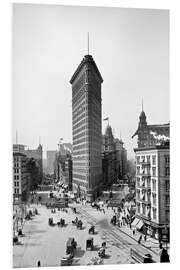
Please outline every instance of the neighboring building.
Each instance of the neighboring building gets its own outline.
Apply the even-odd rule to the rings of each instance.
[[[123,142],[120,138],[120,141],[118,138],[114,139],[116,152],[117,166],[117,174],[119,179],[123,179],[125,176],[127,172],[127,151],[124,147],[123,145],[125,144]]]
[[[169,222],[170,200],[170,152],[169,129],[169,124],[165,125],[147,125],[145,114],[143,111],[140,116],[140,121],[138,130],[134,135],[138,135],[138,148],[134,149],[136,156],[136,217],[134,224],[139,230],[141,229],[148,234],[160,240],[166,237],[169,238]]]
[[[170,126],[168,122],[167,124],[149,125],[147,124],[145,112],[144,113],[143,109],[139,117],[139,123],[137,131],[136,131],[132,137],[133,139],[137,134],[138,138],[138,147],[146,147],[155,145],[161,141],[165,140],[169,138],[169,130]]]
[[[47,153],[47,173],[52,174],[54,173],[54,163],[56,156],[56,151],[52,150],[48,150]]]
[[[103,180],[104,186],[110,186],[116,181],[118,177],[117,172],[117,161],[115,144],[111,126],[108,123],[108,126],[106,128],[105,133],[102,137],[102,162]]]
[[[169,142],[167,144],[141,148],[138,148],[134,150],[136,154],[136,207],[137,205],[136,213],[136,217],[143,221],[139,226],[145,226],[148,235],[150,235],[158,239],[162,239],[165,228],[169,231],[169,224],[170,202],[170,163]]]
[[[41,183],[43,179],[43,151],[42,146],[40,143],[37,149],[32,149],[34,150],[28,149],[23,152],[27,155],[28,158],[34,158],[34,159],[37,163],[37,164],[39,167],[41,179]]]
[[[87,200],[92,201],[98,194],[102,184],[102,171],[101,148],[102,143],[101,122],[101,85],[103,80],[94,60],[91,55],[85,55],[70,81],[72,85],[72,117],[73,139],[73,190],[81,196],[87,197]]]
[[[68,186],[69,190],[72,190],[72,158],[70,155],[65,161],[65,184]]]
[[[39,144],[38,148],[36,149],[30,150],[32,149],[25,149],[25,145],[17,144],[13,144],[13,153],[20,153],[25,154],[27,158],[33,158],[36,162],[36,163],[39,168],[40,175],[41,181],[42,183],[43,175],[43,154],[42,145]]]
[[[103,142],[102,145],[102,161],[103,179],[104,185],[108,185],[109,186],[113,183],[117,181],[119,179],[124,179],[122,178],[126,175],[127,169],[127,150],[124,148],[122,140],[120,140],[117,138],[115,139],[113,135],[111,126],[109,124],[106,128],[105,133],[102,137]]]
[[[60,143],[59,145],[59,149],[56,153],[54,164],[54,172],[56,180],[56,182],[65,183],[63,184],[68,185],[70,191],[71,189],[72,191],[72,151],[72,145],[69,143]]]
[[[17,203],[18,204],[22,202],[25,198],[26,194],[29,192],[30,176],[28,172],[27,174],[26,164],[27,160],[27,156],[23,153],[22,152],[18,152],[18,147],[15,147],[15,152],[13,152],[13,203],[15,204]],[[22,148],[19,148],[19,150],[22,150]]]

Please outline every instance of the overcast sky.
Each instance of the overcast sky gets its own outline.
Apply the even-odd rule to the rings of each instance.
[[[87,7],[70,7],[50,5],[14,4],[13,13],[13,51],[12,56],[13,64],[12,81],[13,142],[15,143],[15,134],[18,130],[18,142],[27,145],[30,149],[38,146],[40,135],[44,151],[56,149],[60,138],[64,138],[64,142],[72,142],[72,114],[71,101],[72,97],[70,79],[83,57],[87,52],[87,31],[90,36],[90,53],[94,59],[104,80],[102,87],[102,113],[103,117],[109,116],[110,122],[116,138],[121,134],[130,158],[134,157],[133,149],[136,145],[136,137],[132,141],[131,137],[137,129],[141,107],[142,97],[144,101],[144,109],[149,124],[169,123],[169,13],[165,10],[155,10]],[[107,123],[103,122],[103,133]]]

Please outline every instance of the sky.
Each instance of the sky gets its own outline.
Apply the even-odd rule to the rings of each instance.
[[[109,117],[109,122],[116,138],[121,136],[128,153],[128,158],[134,158],[133,148],[137,145],[137,138],[131,138],[138,126],[139,116],[142,109],[142,101],[148,124],[169,123],[169,10],[160,10],[90,7],[78,7],[51,5],[13,4],[12,56],[12,121],[13,143],[16,143],[16,130],[18,134],[18,142],[26,145],[30,148],[37,148],[40,140],[43,145],[44,158],[47,150],[56,150],[60,137],[66,142],[72,142],[72,109],[71,105],[72,95],[70,80],[77,67],[87,52],[87,32],[89,32],[89,54],[92,55],[104,80],[102,87],[102,118]],[[102,122],[102,132],[104,132],[107,122]]]

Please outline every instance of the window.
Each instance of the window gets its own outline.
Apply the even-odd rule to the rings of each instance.
[[[14,180],[16,180],[16,175],[14,175]]]
[[[18,176],[17,174],[16,179],[19,180],[19,175]]]
[[[170,214],[169,210],[166,210],[165,213],[166,217],[165,217],[167,224],[170,220]]]
[[[144,216],[146,213],[146,209],[144,204],[142,204],[142,210]]]
[[[137,189],[137,199],[140,200],[140,191],[141,190]]]
[[[140,203],[137,203],[137,212],[140,213]]]
[[[142,162],[145,162],[145,156],[140,157],[142,158]]]
[[[165,191],[168,192],[170,191],[170,182],[169,181],[165,181]]]
[[[17,187],[19,187],[19,182],[16,182]]]
[[[156,205],[156,194],[151,195],[153,196],[153,205]]]
[[[147,159],[148,164],[150,161],[150,156],[148,154]]]
[[[169,166],[170,162],[170,156],[169,155],[165,155],[165,166]]]
[[[156,155],[153,155],[152,158],[152,165],[156,165]]]
[[[152,170],[152,175],[155,176],[156,176],[156,167],[153,167]]]
[[[14,186],[16,187],[16,182],[14,182]]]
[[[137,187],[140,187],[140,178],[139,177],[135,178],[137,179]]]
[[[153,218],[155,221],[157,216],[157,212],[156,208],[153,208]]]
[[[157,180],[153,179],[152,180],[153,187],[152,188],[155,193],[156,191],[156,181]]]
[[[140,164],[140,156],[137,156],[137,164]]]
[[[168,207],[169,207],[170,203],[170,199],[169,195],[166,195],[165,198],[165,206]]]
[[[138,165],[137,170],[137,174],[140,174],[140,167]]]
[[[170,167],[165,167],[165,176],[170,176]]]

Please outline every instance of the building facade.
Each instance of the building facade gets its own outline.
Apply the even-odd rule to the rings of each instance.
[[[54,163],[56,156],[56,151],[54,150],[55,151],[51,150],[48,150],[47,153],[47,166],[46,164],[47,169],[47,173],[52,174],[54,173]]]
[[[134,225],[140,230],[142,229],[146,233],[161,241],[162,240],[169,241],[170,204],[170,152],[169,129],[169,125],[147,125],[145,114],[143,111],[140,116],[140,121],[138,130],[134,135],[138,135],[138,148],[134,149],[136,156],[136,218],[134,221]],[[146,127],[141,128],[144,124]],[[154,128],[152,134],[152,127]]]
[[[28,149],[26,150],[25,148],[24,152],[27,156],[29,158],[33,158],[36,162],[39,168],[41,180],[42,183],[43,177],[43,149],[41,144],[38,144],[40,145],[36,148],[38,149]]]
[[[139,148],[135,149],[136,157],[136,205],[137,207],[136,212],[136,216],[142,220],[148,234],[156,238],[161,240],[163,236],[163,232],[166,228],[169,232],[170,200],[170,165],[169,144],[161,145],[154,146],[147,148]]]
[[[114,137],[113,135],[111,126],[109,124],[106,128],[105,133],[102,137],[102,164],[103,178],[103,182],[105,186],[109,186],[111,185],[118,180],[123,179],[126,174],[127,170],[127,150],[124,148],[122,140]]]
[[[104,186],[110,187],[117,179],[118,178],[117,171],[118,168],[116,150],[114,139],[111,126],[108,123],[108,125],[106,128],[105,133],[102,137],[102,162],[103,180]]]
[[[26,195],[29,191],[30,180],[30,176],[26,168],[27,156],[20,152],[16,151],[14,152],[13,153],[13,203],[16,204],[20,204],[25,199]]]
[[[101,148],[102,143],[101,122],[102,115],[101,114],[101,85],[103,80],[94,60],[91,55],[86,55],[83,59],[73,75],[70,81],[72,85],[72,118],[73,140],[73,190],[76,191],[78,190],[81,195],[87,198],[87,200],[92,201],[98,194],[102,180],[102,171]]]

